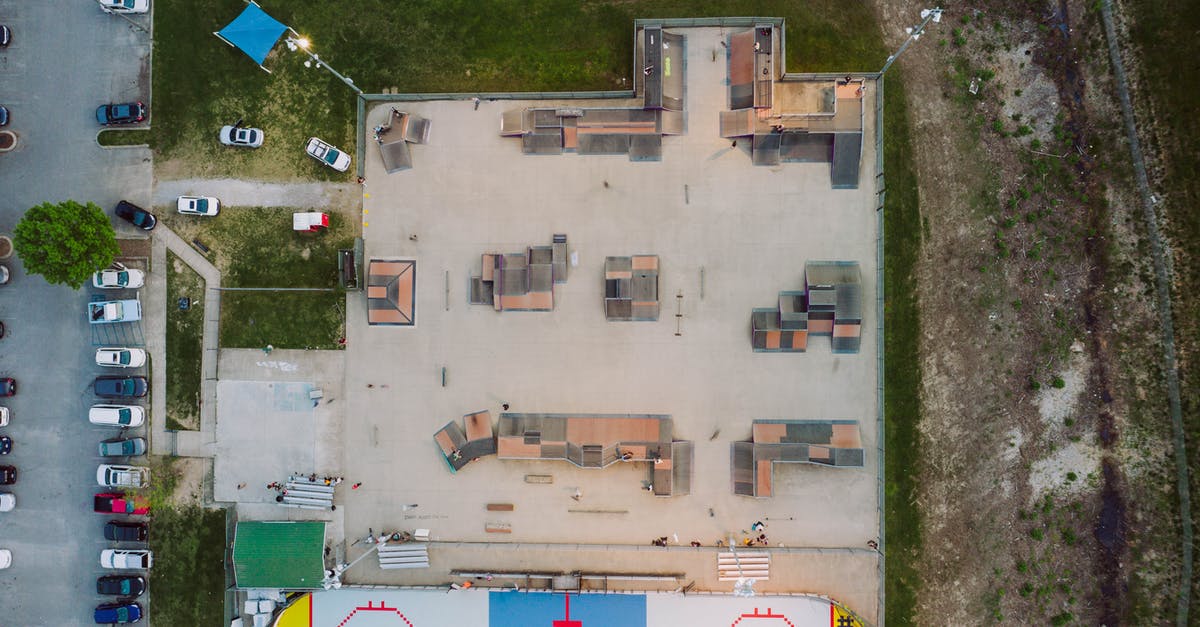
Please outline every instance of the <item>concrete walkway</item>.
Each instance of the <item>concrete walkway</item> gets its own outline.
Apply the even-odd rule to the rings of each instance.
[[[151,449],[154,454],[165,454],[189,457],[212,457],[216,436],[216,396],[218,341],[220,312],[220,273],[209,261],[160,221],[153,233],[153,260],[156,267],[166,268],[166,250],[172,252],[201,276],[206,282],[204,309],[201,398],[200,403],[200,429],[196,431],[167,431],[164,420],[155,420],[151,437]],[[152,410],[155,416],[166,416],[166,393],[157,393],[152,400]],[[165,367],[158,367],[152,374],[152,388],[165,391],[166,379]],[[156,363],[165,364],[165,358]]]
[[[197,195],[216,196],[224,204],[230,206],[287,207],[320,209],[345,206],[356,203],[361,199],[362,187],[354,183],[270,183],[233,179],[183,179],[156,181],[152,202],[156,206],[173,204],[179,195]]]

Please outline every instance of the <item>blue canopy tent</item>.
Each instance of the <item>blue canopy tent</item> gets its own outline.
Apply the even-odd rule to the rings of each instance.
[[[220,31],[213,33],[228,44],[241,50],[250,57],[265,71],[269,71],[262,65],[266,57],[288,27],[264,12],[258,4],[250,0],[247,7],[239,16]]]

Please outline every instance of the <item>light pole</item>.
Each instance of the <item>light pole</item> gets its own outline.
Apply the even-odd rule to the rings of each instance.
[[[881,77],[885,73],[893,63],[905,50],[910,44],[918,39],[930,21],[940,23],[943,10],[940,8],[926,9],[921,11],[921,16],[923,20],[918,26],[907,29],[909,37],[893,55],[889,56],[880,72]]]
[[[289,50],[293,51],[300,49],[310,56],[319,68],[323,66],[343,82],[357,93],[361,94],[362,90],[355,85],[352,80],[339,73],[326,62],[321,60],[317,54],[313,53],[310,49],[311,43],[308,39],[301,36],[295,30],[288,28],[296,37],[289,37],[285,40]]]

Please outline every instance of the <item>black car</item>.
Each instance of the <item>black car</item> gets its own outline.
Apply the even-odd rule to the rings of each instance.
[[[7,47],[11,40],[11,32],[8,26],[4,25],[0,25],[0,47]]]
[[[12,447],[12,438],[8,436],[0,436],[0,455],[6,455],[11,453]]]
[[[13,466],[3,465],[5,466],[0,466],[0,485],[12,485],[16,483],[17,477],[17,469]]]
[[[98,594],[119,596],[135,598],[145,593],[146,585],[145,579],[141,576],[131,575],[106,575],[98,578],[96,584]]]
[[[146,396],[148,389],[148,383],[145,377],[139,376],[102,376],[95,378],[93,386],[94,392],[98,397],[115,399],[141,397]]]
[[[10,397],[15,395],[17,391],[17,385],[15,379],[8,377],[0,378],[0,397]]]
[[[132,522],[110,521],[105,524],[103,532],[105,539],[113,541],[142,542],[146,542],[148,538],[148,524],[143,522]]]
[[[131,102],[102,105],[96,109],[96,120],[103,125],[126,124],[141,122],[145,119],[145,108],[143,102]]]
[[[149,212],[125,200],[121,200],[115,208],[115,214],[121,218],[144,230],[151,230],[157,225],[157,220],[155,216]]]

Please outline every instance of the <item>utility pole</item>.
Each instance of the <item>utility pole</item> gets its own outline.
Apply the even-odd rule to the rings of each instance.
[[[939,8],[933,9],[925,9],[920,12],[923,20],[917,27],[907,29],[909,37],[893,55],[889,56],[880,72],[881,77],[885,73],[894,62],[907,48],[910,44],[918,39],[930,21],[940,23],[943,10]]]

